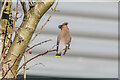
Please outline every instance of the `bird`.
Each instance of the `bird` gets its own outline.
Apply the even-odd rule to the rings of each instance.
[[[56,57],[61,57],[61,53],[64,51],[63,55],[65,55],[68,49],[70,49],[69,46],[70,48],[71,36],[69,29],[67,25],[68,25],[68,22],[64,22],[63,24],[58,26],[59,30],[60,28],[61,30],[57,38],[57,48],[56,52],[57,50]]]

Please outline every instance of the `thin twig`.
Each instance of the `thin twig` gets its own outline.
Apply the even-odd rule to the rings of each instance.
[[[58,45],[53,45],[52,49],[56,46]]]
[[[22,14],[18,17],[17,18],[17,19],[22,18],[23,14]],[[14,19],[16,17],[11,17]]]
[[[15,79],[15,76],[12,70],[13,69],[10,69],[10,63],[8,63],[8,70],[9,68],[14,77]]]
[[[32,41],[39,35],[37,34],[41,34],[40,33],[44,27],[49,21],[52,16],[52,15],[56,10],[56,8],[58,4],[59,0],[58,0],[53,10],[52,11],[52,12],[45,23],[44,24],[39,31],[33,38],[29,43],[28,45],[32,43]]]
[[[38,64],[35,64],[25,69],[28,70],[31,68],[32,68],[37,65],[42,64],[44,66],[46,66],[41,63],[36,63]]]
[[[30,0],[28,0],[29,2],[29,8],[31,8],[33,6]]]
[[[12,60],[9,60],[3,63],[4,64],[5,64],[11,61]]]
[[[39,63],[35,64],[25,69],[28,70],[31,68],[32,68],[37,65],[42,64],[44,66],[42,63]],[[21,71],[16,75],[23,73],[21,72],[25,71],[23,70]]]
[[[51,41],[51,39],[44,41],[37,44],[33,46],[26,50],[26,52],[33,48],[46,42]]]
[[[20,55],[20,53],[18,56],[11,67],[7,70],[5,74],[2,78],[1,80],[3,80],[7,74],[10,70],[11,68],[12,70],[12,68],[17,61]]]
[[[5,1],[1,10],[0,19],[2,18],[3,12],[7,2],[7,0],[5,0]]]
[[[48,53],[48,52],[52,52],[56,50],[49,50],[41,54],[39,54],[28,60],[27,59],[27,63],[26,61],[16,72],[17,74],[19,70],[26,64],[32,60],[40,56],[42,56]]]
[[[29,7],[33,6],[32,5],[30,1],[29,3]]]

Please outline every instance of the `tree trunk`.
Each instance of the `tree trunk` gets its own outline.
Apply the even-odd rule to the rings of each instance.
[[[41,18],[49,8],[53,5],[54,1],[55,0],[43,0],[43,2],[36,2],[34,6],[26,13],[25,13],[22,24],[21,25],[17,32],[16,31],[15,37],[11,46],[10,49],[9,49],[5,59],[4,60],[5,62],[10,60],[11,61],[6,64],[3,64],[3,67],[6,73],[7,70],[9,70],[7,74],[5,77],[6,78],[14,78],[17,73],[16,72],[16,71],[18,68],[20,62],[24,53],[26,48],[27,48],[29,42],[37,26],[37,25]],[[10,71],[8,67],[8,63],[10,67],[13,66]],[[4,74],[3,77],[5,74],[4,72]]]

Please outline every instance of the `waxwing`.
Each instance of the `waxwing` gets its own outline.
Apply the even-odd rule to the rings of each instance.
[[[64,51],[63,55],[65,55],[67,51],[68,48],[69,50],[71,39],[71,37],[68,26],[66,25],[69,23],[66,22],[64,23],[63,24],[58,26],[59,30],[60,28],[61,30],[57,38],[57,52],[56,57],[60,57],[62,52]]]

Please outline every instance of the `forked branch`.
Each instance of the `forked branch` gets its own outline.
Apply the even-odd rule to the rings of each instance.
[[[27,7],[26,6],[26,2],[25,2],[22,0],[20,0],[24,13],[24,14],[28,13]]]

